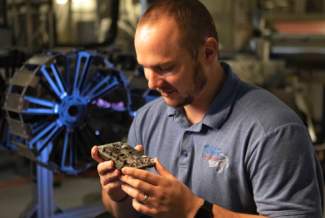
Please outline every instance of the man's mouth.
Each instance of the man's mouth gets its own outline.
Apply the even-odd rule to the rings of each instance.
[[[160,92],[163,97],[167,97],[171,95],[173,92],[174,91],[169,91],[167,92]]]

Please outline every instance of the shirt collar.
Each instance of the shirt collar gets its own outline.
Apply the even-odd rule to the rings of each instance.
[[[238,76],[233,72],[229,64],[224,62],[220,62],[222,67],[226,74],[226,79],[223,85],[218,94],[212,103],[206,114],[200,122],[195,126],[200,129],[203,124],[213,128],[217,128],[225,122],[232,106],[240,85],[240,80]],[[183,108],[174,108],[167,105],[167,116],[174,116],[174,121],[179,122],[184,116]]]
[[[202,120],[202,123],[213,128],[217,128],[225,122],[227,118],[234,101],[239,89],[240,85],[241,82],[239,78],[232,70],[232,69],[229,64],[225,63],[226,62],[221,62],[221,65],[227,75],[225,82],[210,107],[208,111]]]
[[[172,107],[166,105],[167,107],[167,116],[174,116],[176,111],[176,109]]]

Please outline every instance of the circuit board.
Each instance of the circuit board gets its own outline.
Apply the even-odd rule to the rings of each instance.
[[[103,160],[111,160],[115,163],[115,167],[120,170],[124,167],[132,167],[140,169],[143,169],[148,167],[152,167],[155,165],[155,161],[151,158],[150,157],[143,154],[129,145],[125,143],[119,142],[114,142],[116,143],[112,143],[98,146],[98,156],[102,157]]]

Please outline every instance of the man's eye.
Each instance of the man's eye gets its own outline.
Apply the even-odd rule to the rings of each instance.
[[[167,72],[172,70],[173,68],[173,66],[165,69],[163,69],[161,70]]]

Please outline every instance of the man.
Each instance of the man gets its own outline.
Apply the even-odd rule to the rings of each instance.
[[[226,63],[220,63],[218,59],[218,39],[212,17],[201,2],[194,0],[157,0],[139,21],[135,37],[135,45],[138,61],[144,68],[149,88],[158,90],[162,97],[146,105],[138,111],[129,132],[128,143],[151,157],[158,157],[155,168],[151,168],[146,171],[132,168],[123,168],[122,173],[114,167],[112,161],[104,162],[96,156],[98,151],[96,145],[92,150],[92,157],[99,162],[98,169],[103,190],[103,201],[108,210],[116,217],[136,217],[141,214],[156,217],[244,217],[300,217],[322,218],[323,185],[321,171],[306,128],[296,115],[289,108],[267,92],[259,88],[241,81]]]

